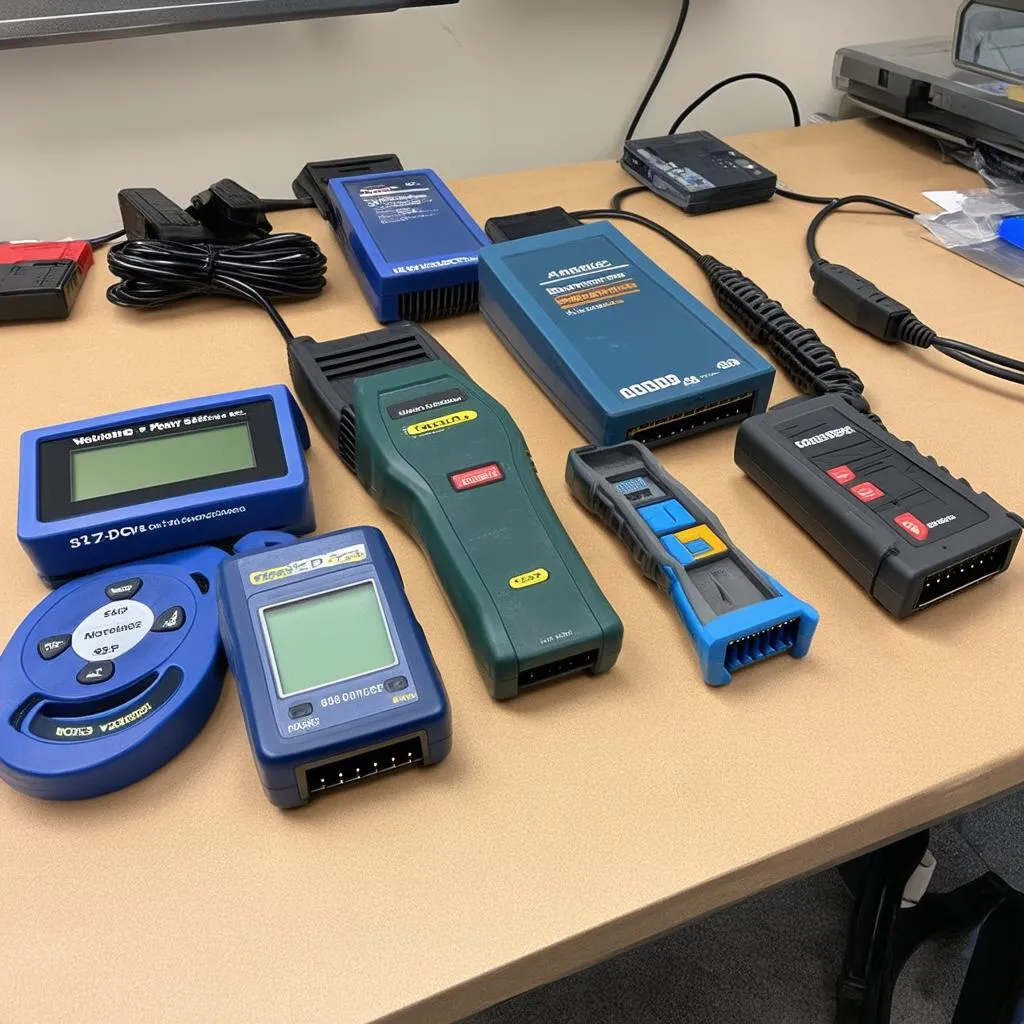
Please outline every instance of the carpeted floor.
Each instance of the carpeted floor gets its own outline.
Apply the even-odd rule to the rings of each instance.
[[[840,967],[852,900],[837,872],[829,871],[764,894],[572,976],[534,990],[467,1019],[463,1024],[831,1024],[834,1018],[834,988]],[[1018,796],[959,822],[932,830],[931,849],[939,862],[931,888],[936,892],[954,888],[986,870],[978,850],[1016,886],[1024,879],[1018,849],[1024,797]],[[969,955],[968,938],[930,943],[918,950],[901,976],[895,997],[892,1024],[950,1024]]]

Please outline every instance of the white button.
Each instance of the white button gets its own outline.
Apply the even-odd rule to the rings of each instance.
[[[85,618],[74,631],[72,638],[72,648],[78,656],[89,662],[115,659],[135,647],[148,633],[154,621],[153,611],[145,604],[132,599],[105,604]]]

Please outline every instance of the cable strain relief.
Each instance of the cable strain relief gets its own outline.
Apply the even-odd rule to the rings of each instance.
[[[709,278],[716,273],[734,269],[720,261],[710,254],[705,254],[700,256],[696,262],[700,268]]]
[[[899,341],[912,346],[924,349],[930,347],[938,338],[937,333],[912,314],[910,314],[901,320],[897,332],[897,336]]]

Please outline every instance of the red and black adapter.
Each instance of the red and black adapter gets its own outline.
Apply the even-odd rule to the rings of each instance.
[[[85,276],[93,262],[92,249],[88,241],[66,241],[62,242],[38,242],[0,243],[0,322],[66,319],[70,313]]]

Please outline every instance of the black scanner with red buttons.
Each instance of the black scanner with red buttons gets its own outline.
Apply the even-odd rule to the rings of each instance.
[[[1023,520],[986,494],[979,492],[854,408],[838,394],[791,400],[741,424],[734,455],[737,465],[782,508],[892,615],[902,618],[989,579],[1008,569],[1022,532]]]

